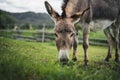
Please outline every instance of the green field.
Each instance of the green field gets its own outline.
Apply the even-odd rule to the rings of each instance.
[[[0,80],[120,80],[120,63],[115,63],[114,60],[114,53],[112,54],[113,56],[110,62],[104,62],[104,59],[106,55],[107,51],[107,47],[94,46],[90,46],[89,51],[89,66],[87,67],[83,66],[84,55],[83,52],[82,45],[79,45],[78,48],[78,52],[77,56],[78,60],[77,62],[72,62],[71,59],[67,65],[63,65],[57,61],[57,51],[54,42],[42,43],[34,42],[30,42],[20,41],[2,37],[0,37]],[[72,52],[71,50],[70,59],[72,58]]]
[[[99,30],[101,31],[93,32],[91,31],[89,35],[90,39],[91,38],[97,39],[95,38],[99,39],[97,38],[102,39],[106,39],[106,37],[103,31],[104,30]],[[42,32],[42,30],[21,30],[23,32],[21,34],[25,36],[34,36],[33,33],[38,33],[40,31]],[[0,30],[0,34],[7,36],[9,36],[13,35],[17,33],[17,31],[12,31],[14,30],[10,31],[12,30]],[[79,37],[82,38],[83,36],[83,31],[81,30],[79,30]],[[53,33],[55,32],[51,29],[46,29],[45,32]]]

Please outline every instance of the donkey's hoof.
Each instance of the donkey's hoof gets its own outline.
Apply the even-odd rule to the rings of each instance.
[[[109,62],[109,59],[107,58],[104,59],[106,60],[104,61]]]
[[[110,56],[109,54],[109,58],[112,58],[111,54]]]
[[[84,60],[84,66],[88,66],[88,60]]]
[[[77,61],[77,58],[76,57],[71,60],[76,61]]]
[[[118,57],[116,60],[115,58],[115,62],[119,62],[119,61]]]
[[[88,63],[84,63],[83,66],[86,70],[88,67]]]

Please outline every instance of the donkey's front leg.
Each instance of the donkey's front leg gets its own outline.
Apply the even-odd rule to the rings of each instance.
[[[73,49],[73,56],[72,60],[75,61],[77,61],[76,52],[77,54],[77,44],[78,46],[77,41],[77,37],[74,38]]]
[[[85,24],[85,26],[83,28],[83,43],[84,55],[84,64],[86,67],[88,60],[88,53],[89,41],[89,35],[90,29],[89,28],[89,24]]]

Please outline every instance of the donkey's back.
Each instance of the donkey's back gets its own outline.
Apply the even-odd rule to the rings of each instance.
[[[120,7],[120,2],[119,4],[120,0],[91,0],[91,6],[93,18],[92,16],[93,21],[95,19],[102,19],[102,20],[106,19],[110,20],[114,20],[118,17],[120,9],[119,5]]]

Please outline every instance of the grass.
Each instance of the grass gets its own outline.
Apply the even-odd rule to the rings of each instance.
[[[57,59],[58,54],[54,42],[44,43],[30,42],[20,41],[2,37],[0,37],[0,79],[3,80],[120,80],[120,63],[115,63],[114,61],[114,57],[109,61],[111,62],[104,62],[104,59],[106,55],[107,51],[107,47],[94,46],[90,46],[89,51],[89,66],[87,67],[83,66],[83,62],[84,58],[83,50],[81,45],[78,46],[78,52],[77,56],[78,60],[77,62],[72,62],[71,59],[67,65],[63,65],[58,62]],[[71,50],[70,58],[72,58],[72,52]],[[113,56],[115,55],[113,54],[112,54]]]
[[[89,35],[89,38],[98,39],[106,39],[106,37],[103,31],[104,30],[99,30],[101,31],[93,32],[91,31]],[[79,36],[79,37],[83,37],[83,31],[80,31]]]

